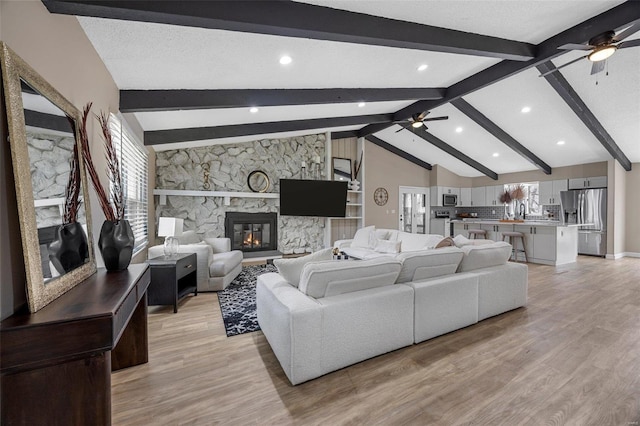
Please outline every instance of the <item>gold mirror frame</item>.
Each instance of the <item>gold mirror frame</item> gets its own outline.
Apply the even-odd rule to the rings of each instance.
[[[78,155],[88,240],[89,258],[86,263],[46,283],[44,281],[35,213],[33,190],[30,168],[23,165],[29,163],[29,156],[22,96],[21,79],[76,121],[75,131],[76,149],[81,150],[78,141],[78,128],[81,121],[80,111],[66,99],[4,43],[0,41],[0,58],[1,62],[12,160],[16,190],[16,194],[27,280],[27,298],[30,312],[35,312],[63,294],[96,272],[88,189],[83,162],[82,155]]]

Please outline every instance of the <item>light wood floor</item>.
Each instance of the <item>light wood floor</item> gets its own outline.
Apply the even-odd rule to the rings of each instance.
[[[149,325],[150,363],[112,374],[113,425],[381,424],[453,425],[458,424],[493,425],[637,425],[640,420],[640,259],[607,260],[581,256],[577,264],[561,267],[529,265],[529,305],[435,339],[374,358],[295,387],[290,385],[261,332],[226,338],[216,294],[203,294],[185,299],[175,315],[170,308],[150,308]]]

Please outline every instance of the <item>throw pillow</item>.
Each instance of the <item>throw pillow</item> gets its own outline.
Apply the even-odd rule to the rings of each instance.
[[[376,229],[375,232],[375,239],[378,240],[389,240],[390,233],[388,230]]]
[[[191,231],[185,231],[181,236],[177,237],[181,245],[191,244],[195,244],[201,242],[201,240],[197,233],[195,231],[189,230]]]
[[[374,249],[374,251],[381,253],[399,253],[401,250],[401,241],[390,241],[382,239],[377,239]]]
[[[455,244],[454,240],[450,237],[446,237],[438,243],[435,247],[436,249],[446,247],[455,246]]]
[[[375,226],[367,226],[369,227],[362,228],[357,231],[354,236],[354,237],[350,247],[372,248],[372,236],[375,235]]]
[[[285,259],[276,259],[272,262],[277,268],[280,275],[288,282],[295,287],[298,287],[302,270],[304,266],[308,263],[317,261],[332,260],[332,248],[328,248],[310,254],[308,255],[295,258]]]
[[[472,241],[469,239],[465,237],[460,234],[458,234],[453,240],[456,247],[461,247],[467,245],[472,244]]]

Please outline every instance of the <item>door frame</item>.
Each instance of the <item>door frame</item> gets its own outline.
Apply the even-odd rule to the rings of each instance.
[[[425,226],[425,234],[429,234],[430,203],[430,187],[404,186],[400,185],[398,193],[398,228],[401,232],[403,229],[403,194],[405,193],[418,194],[425,195],[425,208],[427,212],[426,214],[424,228]]]

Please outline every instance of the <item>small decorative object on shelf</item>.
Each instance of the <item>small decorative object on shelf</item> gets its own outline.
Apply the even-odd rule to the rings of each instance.
[[[210,175],[210,164],[208,163],[204,163],[202,164],[203,176],[203,189],[205,190],[209,190],[211,186],[209,181]]]
[[[99,179],[89,149],[87,122],[92,103],[88,103],[84,109],[79,134],[84,164],[90,177],[98,198],[101,207],[106,219],[101,228],[98,244],[107,271],[118,271],[127,269],[131,260],[135,238],[128,221],[124,217],[124,193],[118,159],[109,128],[107,115],[103,113],[97,116],[104,138],[110,187],[111,203]]]
[[[70,169],[68,182],[66,188],[63,219],[63,223],[56,229],[54,237],[48,248],[50,261],[59,273],[63,274],[72,270],[85,263],[89,256],[89,249],[86,235],[81,224],[77,222],[77,216],[80,203],[79,199],[80,185],[80,174],[78,156],[78,152],[75,148],[70,160]]]
[[[270,187],[270,181],[266,173],[259,170],[255,170],[248,175],[247,182],[248,185],[251,190],[256,193],[263,193],[267,191]]]
[[[307,179],[307,166],[306,161],[302,161],[301,166],[301,179]]]
[[[359,191],[360,187],[360,182],[357,180],[355,179],[349,182],[349,189],[353,191]]]
[[[312,169],[312,174],[311,178],[315,180],[319,180],[321,179],[320,166],[320,161],[321,163],[320,157],[317,153],[313,158]]]

